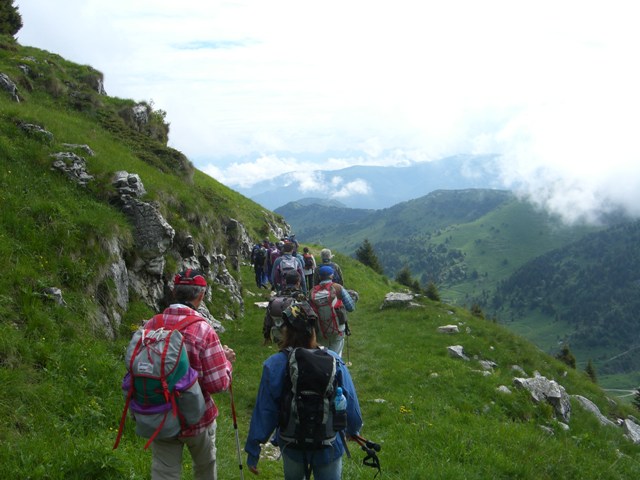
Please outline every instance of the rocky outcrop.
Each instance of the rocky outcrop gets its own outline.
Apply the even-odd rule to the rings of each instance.
[[[22,121],[17,124],[22,130],[31,136],[40,140],[46,143],[51,143],[54,139],[54,135],[50,132],[43,128],[42,126]]]
[[[52,165],[52,169],[61,171],[64,174],[70,179],[84,188],[94,177],[87,172],[87,167],[85,159],[72,152],[59,152],[51,155],[55,160]]]
[[[18,89],[16,85],[10,77],[4,73],[0,73],[0,88],[8,92],[13,100],[16,102],[20,102],[20,98],[18,93]]]

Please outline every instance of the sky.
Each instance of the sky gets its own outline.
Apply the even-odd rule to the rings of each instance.
[[[153,103],[155,109],[165,110],[170,127],[169,145],[183,152],[198,168],[231,187],[245,187],[287,171],[332,170],[354,165],[402,165],[460,154],[499,154],[501,185],[514,190],[569,221],[593,220],[598,214],[620,207],[633,216],[640,216],[640,66],[638,60],[640,6],[634,0],[582,1],[450,0],[446,1],[386,0],[325,0],[315,3],[297,0],[134,0],[16,0],[24,25],[17,35],[20,44],[42,48],[75,62],[90,65],[103,72],[108,95]]]

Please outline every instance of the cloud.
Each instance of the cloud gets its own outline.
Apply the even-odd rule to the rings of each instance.
[[[640,70],[634,61],[640,38],[634,1],[611,0],[604,9],[598,2],[542,0],[532,3],[503,0],[432,2],[401,0],[386,2],[326,0],[321,6],[294,0],[253,1],[239,0],[177,2],[169,0],[64,0],[16,0],[25,25],[17,35],[21,44],[43,48],[104,72],[106,90],[112,96],[150,101],[168,114],[170,145],[185,153],[201,169],[227,185],[245,187],[285,172],[304,172],[344,168],[353,165],[397,165],[468,153],[499,153],[502,183],[570,221],[591,218],[620,206],[633,215],[640,215],[640,153],[637,138],[640,103]],[[354,194],[367,188],[364,184],[333,185],[334,178],[318,183],[326,194]],[[315,179],[304,180],[304,174],[297,180],[304,192],[313,192]]]
[[[371,193],[371,187],[365,180],[361,179],[357,179],[347,183],[342,186],[335,191],[331,193],[330,198],[346,198],[355,195],[366,195]]]

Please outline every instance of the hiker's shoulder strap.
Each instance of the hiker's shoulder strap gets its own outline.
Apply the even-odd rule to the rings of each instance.
[[[164,319],[164,315],[161,313],[155,315],[146,323],[145,328],[147,330],[153,330],[163,328],[165,324]]]
[[[207,320],[203,317],[198,315],[189,315],[184,318],[174,325],[173,329],[175,330],[182,331],[187,327],[192,324],[201,321],[205,321]]]

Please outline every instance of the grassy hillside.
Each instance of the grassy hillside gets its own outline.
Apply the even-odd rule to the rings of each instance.
[[[0,91],[0,268],[0,426],[0,471],[6,479],[147,479],[151,457],[129,421],[120,448],[112,450],[123,405],[120,383],[124,373],[123,354],[133,328],[154,313],[138,299],[131,299],[115,341],[107,339],[94,324],[101,293],[96,282],[109,262],[104,239],[115,234],[125,247],[132,242],[131,225],[112,204],[111,175],[120,169],[140,174],[146,189],[171,225],[222,253],[229,253],[225,225],[230,216],[244,223],[253,238],[262,237],[271,214],[193,168],[182,154],[166,147],[167,128],[161,112],[140,132],[125,114],[135,102],[100,95],[94,88],[101,75],[90,67],[75,65],[51,53],[22,47],[0,37],[0,70],[17,82],[22,102],[14,102],[6,92]],[[580,372],[565,370],[564,366],[498,325],[474,317],[466,310],[420,299],[421,307],[404,311],[378,309],[386,292],[399,287],[349,258],[338,254],[337,260],[361,299],[350,321],[352,331],[347,352],[365,418],[364,435],[382,444],[380,456],[385,479],[464,478],[470,479],[633,478],[640,473],[640,448],[624,438],[620,428],[602,426],[574,402],[569,432],[560,427],[547,403],[535,404],[527,393],[514,389],[512,365],[559,380],[569,393],[586,395],[610,418],[629,416],[629,406],[616,406]],[[245,315],[225,321],[221,341],[238,351],[234,384],[240,435],[244,440],[264,358],[276,350],[262,345],[261,325],[264,312],[252,303],[264,299],[265,291],[255,291],[249,266],[232,272],[244,283]],[[88,144],[96,154],[87,159],[94,181],[83,189],[51,169],[51,154],[63,148],[63,143]],[[238,469],[228,395],[217,395],[220,411],[218,441],[220,478],[236,478]],[[363,454],[353,445],[353,459],[345,461],[345,478],[370,479],[374,472],[360,464]],[[214,283],[210,311],[216,316],[230,299],[227,291]],[[261,479],[281,479],[281,464],[264,459]],[[460,343],[472,359],[468,362],[449,358],[446,347]],[[63,288],[66,305],[57,305],[43,291],[52,286]],[[462,333],[452,336],[436,333],[438,325],[459,323]],[[494,373],[483,375],[475,356],[496,362]],[[22,124],[38,124],[53,136],[27,133]],[[502,384],[511,387],[512,394],[500,394],[495,389]],[[171,274],[176,260],[167,259],[166,274]],[[185,479],[193,478],[185,454]]]
[[[640,258],[637,247],[640,241],[640,222],[619,225],[588,235],[576,242],[541,256],[529,262],[503,281],[495,294],[488,303],[512,328],[527,328],[526,335],[548,350],[556,349],[559,342],[566,342],[579,359],[582,369],[590,358],[608,386],[620,388],[638,385],[640,381],[640,365],[634,352],[639,348],[637,313],[640,307],[638,293],[640,282]]]
[[[351,336],[348,356],[366,423],[361,434],[383,445],[379,455],[385,479],[455,478],[478,479],[627,478],[640,472],[640,448],[621,438],[618,428],[601,426],[574,401],[569,431],[564,431],[554,419],[549,404],[535,404],[528,394],[512,387],[514,372],[510,366],[519,365],[531,375],[536,371],[563,384],[571,395],[580,393],[596,402],[603,411],[615,416],[629,407],[613,407],[600,389],[579,372],[573,371],[504,328],[472,316],[466,310],[421,299],[422,307],[410,310],[379,310],[385,293],[398,287],[345,256],[338,255],[337,260],[352,281],[348,286],[361,293],[357,311],[350,315]],[[240,418],[240,434],[246,433],[260,377],[260,363],[275,350],[273,346],[260,346],[263,309],[248,307],[246,316],[236,323],[224,339],[238,351],[234,391]],[[221,445],[222,464],[230,476],[236,467],[233,434],[228,417],[228,399],[222,396]],[[370,479],[375,471],[360,464],[365,454],[352,445],[352,459],[345,461],[345,478]],[[281,463],[264,459],[260,463],[263,479],[281,479]],[[250,268],[243,270],[247,298],[253,301],[266,301],[266,294],[252,287]],[[447,346],[461,344],[472,359],[468,362],[448,358]],[[495,361],[498,365],[492,374],[484,376],[475,357]],[[437,326],[459,323],[462,333],[451,336],[437,333]],[[501,385],[509,386],[513,394],[499,394],[495,389]],[[544,432],[540,426],[549,426],[554,433]]]

